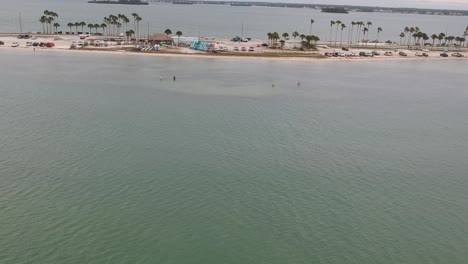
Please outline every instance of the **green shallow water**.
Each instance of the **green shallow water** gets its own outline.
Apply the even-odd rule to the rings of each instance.
[[[39,263],[217,263],[331,263],[369,264],[380,263],[465,263],[468,258],[468,118],[467,61],[338,63],[328,62],[311,63],[232,59],[166,58],[85,54],[10,52],[0,51],[3,66],[0,79],[0,264]],[[175,73],[177,82],[170,80]]]

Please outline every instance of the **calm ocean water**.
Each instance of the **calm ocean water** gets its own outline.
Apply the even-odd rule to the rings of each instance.
[[[271,264],[300,263],[360,264],[439,263],[464,264],[468,258],[468,164],[468,101],[466,61],[425,61],[350,63],[318,62],[313,63],[239,59],[177,58],[59,53],[0,50],[3,67],[0,75],[0,264],[46,263],[50,264],[165,263],[267,263]]]
[[[150,33],[157,32],[163,32],[166,28],[170,28],[174,31],[181,30],[185,36],[202,36],[231,38],[242,33],[242,21],[244,21],[244,37],[266,38],[266,33],[276,31],[280,34],[287,31],[290,35],[295,30],[308,35],[310,18],[315,20],[312,31],[323,40],[329,40],[330,20],[341,20],[350,27],[352,21],[372,21],[374,26],[370,32],[370,39],[375,39],[377,27],[382,27],[383,31],[380,35],[380,41],[385,40],[399,41],[399,35],[405,26],[417,26],[423,31],[431,34],[445,32],[449,35],[461,36],[467,25],[467,17],[434,16],[426,15],[411,15],[368,13],[334,14],[321,13],[317,10],[303,9],[256,7],[235,7],[215,5],[184,5],[162,4],[153,3],[149,6],[102,5],[88,4],[86,0],[2,0],[0,11],[0,32],[20,32],[18,13],[21,12],[25,31],[41,31],[41,25],[38,21],[45,9],[56,11],[60,16],[58,20],[64,31],[69,31],[65,24],[72,22],[101,23],[104,16],[122,13],[130,17],[132,12],[136,12],[144,18],[141,24],[141,34],[147,34],[149,24]]]

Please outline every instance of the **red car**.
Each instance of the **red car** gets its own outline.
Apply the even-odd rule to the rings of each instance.
[[[49,42],[45,45],[49,48],[51,48],[55,46],[55,44],[51,42]]]

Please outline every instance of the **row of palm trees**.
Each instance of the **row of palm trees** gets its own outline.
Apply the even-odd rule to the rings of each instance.
[[[351,22],[351,26],[349,27],[341,21],[339,20],[335,21],[331,20],[330,23],[330,35],[329,44],[331,47],[333,40],[333,31],[334,27],[336,27],[334,43],[335,48],[337,46],[338,38],[338,34],[341,29],[340,38],[340,46],[343,46],[344,41],[343,40],[343,33],[347,27],[349,28],[348,33],[347,39],[347,43],[352,47],[355,42],[357,48],[364,39],[367,46],[369,38],[371,28],[373,27],[373,23],[369,21],[369,22],[365,23],[361,21],[356,22],[354,21]],[[376,45],[379,41],[379,34],[383,31],[382,27],[376,27]],[[356,33],[354,32],[356,28]]]
[[[295,31],[292,33],[292,37],[295,39],[298,37],[302,38],[301,39],[301,45],[303,48],[307,48],[309,49],[313,47],[321,39],[318,37],[313,35],[309,35],[299,34],[299,32]],[[279,40],[280,43],[280,47],[283,48],[285,44],[287,39],[289,38],[289,34],[286,32],[281,35],[283,38],[282,40],[277,32],[276,32],[271,33],[270,31],[267,35],[268,37],[270,47],[271,46],[276,46]]]
[[[52,28],[55,28],[57,32],[57,28],[61,25],[56,22],[55,21],[56,18],[58,18],[58,14],[55,12],[47,10],[45,10],[39,20],[42,26],[42,30],[44,34],[52,34]]]
[[[174,34],[178,37],[178,41],[177,43],[179,47],[180,40],[179,42],[181,36],[183,35],[182,31],[178,31]],[[171,29],[166,29],[164,32],[167,36],[172,35],[172,33]]]
[[[442,45],[442,41],[444,41],[443,45],[451,45],[454,41],[460,46],[464,45],[466,46],[465,42],[467,41],[468,31],[468,26],[463,35],[459,37],[451,36],[446,36],[446,33],[432,34],[430,37],[425,33],[420,30],[419,27],[410,27],[406,26],[399,36],[400,38],[400,45],[405,44],[409,47],[414,46],[422,46],[426,45],[427,41],[432,38],[432,45],[435,46],[435,41],[438,40],[438,45]]]
[[[104,35],[106,31],[105,31],[108,27],[107,35],[119,35],[124,32],[126,33],[131,32],[136,35],[138,41],[140,34],[139,32],[140,28],[140,22],[143,19],[136,13],[132,13],[133,21],[133,30],[128,30],[128,23],[130,23],[130,19],[123,14],[113,15],[112,14],[105,18],[104,16],[103,23],[88,24],[84,21],[80,22],[70,22],[66,25],[70,28],[70,33],[73,33],[73,26],[75,29],[75,33],[78,34],[78,28],[81,27],[81,32],[83,32],[86,25],[89,29],[91,34],[93,29],[97,30],[94,32],[98,33],[98,29],[102,29],[102,34]],[[56,12],[45,10],[39,21],[41,23],[44,34],[48,34],[57,33],[60,26],[60,24],[54,19],[58,18],[58,14]],[[55,27],[55,31],[51,30]]]

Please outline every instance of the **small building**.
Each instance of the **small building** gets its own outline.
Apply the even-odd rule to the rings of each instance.
[[[173,44],[173,39],[167,35],[163,33],[156,33],[148,37],[148,43],[152,45],[156,45],[167,44],[168,46],[172,46]]]

